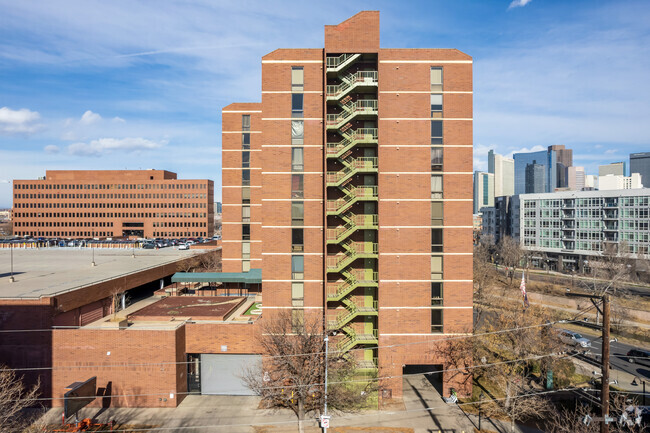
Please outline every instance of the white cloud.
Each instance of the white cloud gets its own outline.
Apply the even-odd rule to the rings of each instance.
[[[508,9],[510,9],[518,7],[523,7],[530,3],[533,0],[512,0],[512,1],[509,6]]]
[[[112,119],[114,123],[115,122],[122,123],[127,122],[124,119],[116,116]]]
[[[536,145],[531,148],[522,147],[522,148],[511,151],[508,155],[505,155],[509,158],[513,158],[513,154],[516,153],[524,153],[537,152],[545,150],[548,148],[540,145]]]
[[[82,116],[80,120],[80,123],[87,125],[89,125],[97,122],[101,120],[102,118],[100,115],[89,110],[87,110]]]
[[[26,109],[13,110],[7,107],[2,107],[0,110],[0,133],[10,134],[23,133],[31,133],[38,130],[42,127],[37,123],[40,118],[40,113]]]
[[[88,143],[80,142],[71,144],[67,147],[68,153],[79,156],[97,156],[114,151],[124,151],[129,152],[153,150],[166,144],[166,141],[156,142],[139,137],[125,138],[120,139],[114,138],[104,138],[93,140]]]
[[[613,154],[617,152],[619,150],[617,149],[609,149],[604,152],[606,154]]]
[[[44,151],[49,154],[55,154],[59,152],[60,150],[59,146],[55,145],[48,145],[44,147]]]

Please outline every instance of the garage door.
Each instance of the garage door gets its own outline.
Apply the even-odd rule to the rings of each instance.
[[[201,394],[228,395],[254,395],[254,393],[246,386],[241,378],[246,368],[258,365],[261,361],[261,355],[223,354],[201,354]]]

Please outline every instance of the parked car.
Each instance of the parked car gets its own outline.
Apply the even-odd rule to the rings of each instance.
[[[650,366],[650,351],[641,349],[632,349],[627,353],[628,361],[631,363],[636,363],[644,365]]]
[[[178,250],[189,250],[190,248],[189,244],[179,244],[178,246]]]
[[[585,338],[580,334],[572,331],[566,330],[561,330],[559,333],[559,339],[564,343],[571,346],[579,346],[583,348],[591,347],[591,341]]]
[[[145,249],[155,249],[156,247],[156,245],[152,243],[146,242],[148,243],[143,243],[142,248]]]

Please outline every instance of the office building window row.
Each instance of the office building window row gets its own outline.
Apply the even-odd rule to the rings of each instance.
[[[43,190],[111,190],[121,189],[123,190],[134,189],[206,189],[208,185],[204,183],[198,184],[191,184],[174,181],[169,181],[170,183],[133,184],[65,184],[43,183],[43,181],[36,181],[33,183],[14,183],[14,189]]]
[[[291,115],[292,119],[291,124],[291,188],[290,195],[291,199],[304,199],[304,193],[304,136],[304,79],[304,67],[291,67]],[[291,241],[291,288],[292,322],[294,329],[302,325],[304,316],[304,261],[304,235],[304,202],[291,202],[291,218],[292,224]]]
[[[431,333],[444,333],[443,324],[443,255],[443,202],[438,200],[443,199],[443,177],[441,173],[443,169],[443,126],[443,120],[437,120],[443,118],[443,72],[441,67],[431,67],[430,73],[431,144],[431,226],[431,281]]]
[[[250,271],[251,265],[251,223],[250,189],[251,181],[251,132],[251,115],[242,115],[242,162],[241,166],[242,170],[242,204],[241,213],[242,223],[241,227],[242,233],[241,253],[242,263],[242,272],[246,272]]]

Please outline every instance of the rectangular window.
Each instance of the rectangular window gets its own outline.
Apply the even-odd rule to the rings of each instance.
[[[242,242],[242,259],[250,260],[250,242]]]
[[[304,202],[292,202],[291,206],[292,212],[292,226],[300,226],[304,225]]]
[[[250,215],[251,207],[249,206],[242,206],[242,222],[250,222]]]
[[[243,115],[242,118],[242,131],[250,131],[250,125],[251,127],[250,120],[250,115]]]
[[[304,256],[300,255],[291,255],[291,261],[292,279],[304,279]]]
[[[291,311],[292,323],[292,331],[295,333],[300,332],[303,330],[304,326],[304,310],[300,309],[292,309]]]
[[[251,149],[250,148],[250,133],[243,133],[242,136],[242,149],[247,150]]]
[[[242,240],[250,240],[250,224],[242,224]]]
[[[292,174],[291,181],[292,179],[291,186],[291,198],[304,198],[304,174]]]
[[[437,281],[442,280],[443,270],[443,256],[431,256],[431,280]]]
[[[292,300],[292,307],[304,307],[304,283],[300,282],[292,282],[291,290]]]
[[[304,89],[304,71],[303,67],[292,67],[291,73],[292,91],[297,91],[302,92]]]
[[[443,72],[441,67],[432,67],[430,71],[431,91],[434,92],[441,92],[443,89],[442,85],[443,85]]]
[[[304,169],[304,152],[303,148],[292,148],[292,171],[303,171]]]
[[[443,202],[431,202],[431,226],[443,226]]]
[[[250,270],[250,261],[248,260],[242,260],[242,272],[249,272]]]
[[[442,121],[440,120],[432,120],[431,123],[431,144],[443,144],[443,130]]]
[[[431,198],[434,199],[442,199],[443,197],[443,192],[442,175],[432,175],[431,178]]]
[[[436,228],[431,230],[431,251],[434,252],[442,252],[443,250],[443,230],[440,228]]]
[[[303,94],[301,93],[294,93],[290,96],[292,96],[292,117],[295,118],[299,118],[303,117]]]
[[[250,169],[243,169],[242,172],[242,186],[250,186]]]
[[[431,333],[443,333],[443,309],[431,309]]]
[[[242,151],[242,167],[245,168],[250,168],[250,151],[246,150],[244,151]]]
[[[303,252],[304,250],[304,231],[301,227],[296,229],[292,229],[292,252]]]
[[[442,113],[443,95],[441,94],[431,94],[430,96],[431,112],[431,117],[434,118],[438,118],[442,117]]]
[[[431,306],[443,306],[443,282],[431,282]]]
[[[431,171],[442,171],[443,167],[443,148],[435,147],[431,149]]]
[[[242,204],[250,204],[250,187],[243,187],[242,190]]]
[[[304,121],[300,120],[291,120],[291,130],[292,144],[303,144],[304,140]]]

